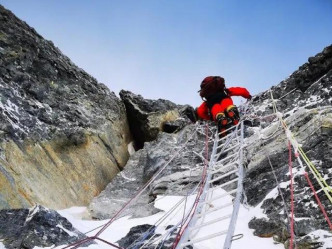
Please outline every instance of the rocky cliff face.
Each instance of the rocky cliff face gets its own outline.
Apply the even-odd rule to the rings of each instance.
[[[276,100],[277,108],[283,115],[287,124],[309,158],[315,165],[322,176],[331,187],[332,183],[332,96],[332,46],[329,46],[314,57],[310,57],[307,63],[302,66],[287,79],[271,89],[255,97],[252,103],[254,113],[259,116],[272,113],[271,91]],[[285,218],[285,206],[273,175],[273,171],[269,162],[269,158],[274,169],[284,197],[287,201],[286,207],[289,211],[290,199],[290,183],[288,167],[288,152],[286,135],[277,120],[261,120],[261,132],[256,128],[248,128],[252,135],[247,138],[247,158],[249,162],[246,180],[246,194],[249,205],[260,205],[267,217],[254,219],[248,225],[255,230],[256,235],[264,237],[274,236],[275,240],[288,245],[289,234],[287,235],[288,222]],[[312,246],[319,246],[319,240],[309,239],[307,235],[318,229],[325,229],[329,232],[329,228],[298,163],[293,156],[295,207],[295,232],[298,242],[298,248],[314,248]],[[332,215],[332,205],[311,173],[309,176],[330,218]],[[307,166],[305,171],[310,172]]]
[[[74,205],[85,205],[106,186],[109,182],[124,166],[128,158],[127,145],[130,140],[130,134],[126,116],[125,106],[107,87],[99,83],[85,72],[76,66],[49,41],[45,40],[26,24],[14,16],[11,12],[0,6],[0,187],[0,208],[10,208],[27,207],[36,203],[40,203],[49,207],[62,208]]]
[[[0,203],[0,208],[26,207],[36,202],[57,208],[74,205],[83,205],[102,190],[91,202],[89,208],[92,217],[99,219],[112,217],[158,170],[167,165],[166,169],[123,215],[140,217],[159,212],[153,205],[157,194],[187,195],[200,180],[204,155],[205,132],[206,126],[202,123],[192,124],[192,107],[180,106],[165,100],[146,100],[142,97],[126,91],[121,92],[122,102],[104,86],[71,63],[51,42],[46,41],[22,21],[0,6]],[[246,128],[245,151],[246,176],[245,183],[246,200],[250,206],[258,206],[264,215],[251,220],[248,226],[254,230],[254,234],[261,237],[273,237],[275,241],[282,243],[288,248],[290,236],[285,212],[289,209],[290,190],[287,139],[275,116],[265,117],[273,112],[270,90],[254,97],[250,105],[251,125]],[[332,45],[310,59],[287,79],[271,89],[278,108],[295,137],[328,184],[332,185],[332,88]],[[57,245],[73,241],[74,237],[85,237],[55,212],[38,206],[34,209],[4,210],[0,212],[0,237],[7,247],[16,241],[27,247]],[[298,164],[293,157],[295,197],[295,234],[298,248],[317,248],[322,245],[320,239],[314,238],[310,232],[318,229],[329,230]],[[125,108],[128,114],[134,139],[139,150],[132,155],[123,171],[117,174],[124,166],[128,157],[127,146],[130,136]],[[142,225],[132,229],[129,234],[117,243],[126,246],[151,226]],[[313,177],[309,175],[328,214],[332,217],[332,206]],[[283,195],[288,202],[284,204],[273,173],[275,174]],[[216,131],[211,127],[210,134]]]
[[[128,112],[128,118],[133,126],[132,130],[138,142],[145,142],[144,147],[132,155],[123,171],[117,175],[101,194],[94,199],[90,205],[90,212],[92,217],[100,219],[112,217],[116,211],[120,209],[124,203],[131,199],[136,193],[139,187],[143,185],[161,168],[168,162],[168,167],[159,178],[135,203],[135,204],[124,213],[139,217],[154,213],[158,211],[153,206],[153,201],[157,194],[166,194],[173,193],[184,194],[194,186],[199,181],[202,165],[202,158],[201,151],[204,146],[204,132],[200,133],[201,126],[192,123],[194,109],[189,106],[180,106],[166,100],[147,100],[140,96],[123,90],[120,95],[126,104]]]
[[[254,231],[255,235],[263,237],[273,237],[277,242],[282,243],[288,248],[290,236],[287,219],[285,219],[285,207],[289,210],[290,186],[288,167],[288,157],[287,138],[276,117],[264,117],[273,112],[270,90],[256,96],[250,104],[251,127],[247,126],[245,144],[245,162],[247,166],[245,184],[245,191],[248,204],[252,206],[259,206],[266,217],[257,217],[248,224]],[[283,117],[296,138],[329,185],[332,184],[331,154],[332,114],[331,102],[332,98],[331,84],[332,64],[332,46],[329,46],[302,66],[287,79],[271,89],[279,111],[283,113]],[[99,196],[94,199],[90,206],[90,212],[94,218],[107,218],[112,216],[134,193],[141,186],[146,183],[150,176],[174,154],[173,148],[179,148],[184,145],[185,138],[192,134],[197,127],[204,128],[198,124],[188,125],[173,134],[159,133],[156,140],[151,142],[146,142],[144,148],[132,156],[122,175],[118,175]],[[145,215],[158,211],[151,208],[156,194],[184,195],[198,182],[201,173],[202,151],[204,137],[201,132],[197,139],[190,141],[193,145],[171,164],[169,168],[147,191],[126,214]],[[306,182],[299,165],[293,157],[295,196],[295,232],[298,248],[310,248],[321,245],[320,240],[311,236],[311,232],[318,229],[329,230],[327,223],[317,205],[312,192]],[[332,206],[324,195],[323,191],[319,191],[319,195],[330,217],[332,213]],[[286,207],[282,200],[270,165],[269,158],[284,196],[287,201]],[[318,191],[319,186],[311,174],[310,177]],[[136,105],[144,105],[145,101],[136,101]],[[129,234],[124,239],[133,242]]]
[[[100,195],[94,198],[89,208],[91,214],[94,218],[103,219],[112,217],[121,207],[135,195],[140,186],[142,186],[161,168],[167,164],[167,167],[159,177],[143,194],[124,214],[132,214],[139,217],[146,216],[157,211],[153,206],[153,201],[158,194],[175,194],[184,195],[193,188],[197,184],[201,177],[203,161],[202,149],[205,141],[204,132],[199,133],[195,130],[202,128],[197,125],[187,125],[183,130],[173,134],[160,133],[155,141],[150,142],[146,142],[144,148],[135,153],[130,159],[124,170],[119,174],[115,178]],[[183,146],[186,141],[187,146]]]

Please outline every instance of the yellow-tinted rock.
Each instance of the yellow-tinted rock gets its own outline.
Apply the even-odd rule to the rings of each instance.
[[[101,191],[119,171],[120,167],[123,167],[128,158],[127,145],[126,141],[122,139],[122,144],[114,145],[118,149],[110,151],[112,146],[106,133],[99,134],[86,133],[85,143],[79,145],[71,144],[63,138],[59,138],[55,140],[38,142],[26,141],[19,145],[12,140],[1,144],[4,153],[0,161],[1,172],[0,177],[0,206],[5,207],[16,208],[29,206],[38,203],[53,208],[59,209],[75,205],[87,205],[91,199]]]

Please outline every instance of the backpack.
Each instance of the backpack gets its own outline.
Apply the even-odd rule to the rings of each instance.
[[[200,95],[201,97],[206,99],[210,96],[217,93],[224,93],[225,91],[225,79],[219,76],[207,76],[202,82],[200,86]]]

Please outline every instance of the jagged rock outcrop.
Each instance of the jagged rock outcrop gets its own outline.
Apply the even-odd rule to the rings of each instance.
[[[110,181],[105,190],[93,199],[89,207],[92,217],[99,219],[112,217],[158,170],[167,165],[166,169],[141,196],[122,215],[140,217],[159,212],[153,205],[157,194],[186,195],[200,180],[203,161],[204,127],[197,124],[191,124],[193,107],[181,106],[165,100],[145,100],[140,96],[123,90],[120,94],[124,104],[104,86],[71,63],[51,42],[46,41],[27,25],[0,5],[0,208],[26,207],[38,202],[56,208],[73,205],[84,205]],[[269,161],[270,160],[285,199],[290,200],[287,139],[276,119],[272,116],[261,118],[273,111],[269,90],[256,96],[251,103],[252,115],[255,119],[252,126],[246,129],[246,169],[245,190],[248,204],[258,206],[264,212],[264,218],[256,217],[248,224],[257,236],[272,238],[288,247],[290,237],[285,211],[289,204],[283,204]],[[332,135],[332,46],[329,46],[302,66],[287,79],[271,89],[279,110],[296,138],[329,185],[332,185]],[[73,238],[69,231],[76,231],[54,212],[42,211],[48,219],[44,220],[30,212],[32,219],[41,223],[30,223],[28,209],[0,211],[0,236],[10,242],[18,240],[32,246],[31,241],[37,241],[42,246],[62,243]],[[328,230],[327,225],[304,178],[297,161],[293,158],[295,197],[295,231],[298,248],[318,247],[322,243],[309,235],[313,231],[319,229]],[[137,147],[142,149],[134,153],[121,173],[117,174],[125,164],[128,157],[127,147],[130,137],[128,117]],[[151,226],[140,225],[118,242],[126,245]],[[321,190],[317,193],[331,218],[332,206]],[[11,233],[11,224],[16,224],[17,236]],[[316,190],[321,188],[310,174]],[[43,228],[50,231],[50,237],[44,232]],[[60,240],[52,240],[54,236]]]
[[[145,141],[146,142],[155,140],[160,131],[164,131],[170,133],[182,128],[187,124],[194,121],[194,109],[189,106],[176,105],[170,101],[161,99],[156,100],[144,99],[141,95],[137,95],[128,91],[121,90],[120,96],[126,107],[131,132],[136,144],[136,148],[142,148]]]
[[[118,174],[100,195],[93,199],[89,207],[92,217],[100,219],[109,218],[137,193],[140,187],[144,185],[156,172],[167,164],[167,166],[163,172],[143,194],[141,197],[136,200],[134,205],[127,209],[124,214],[130,214],[137,217],[147,216],[158,211],[153,206],[153,201],[158,194],[163,194],[184,195],[196,185],[201,177],[203,151],[205,139],[204,131],[197,131],[198,125],[191,124],[178,132],[172,134],[161,132],[155,141],[145,143],[144,148],[138,151],[130,157],[128,163],[122,172]]]
[[[36,246],[41,247],[57,246],[75,242],[78,239],[86,238],[86,236],[74,228],[70,222],[57,213],[57,212],[38,205],[30,209],[0,210],[0,239],[7,249],[15,249],[19,248],[32,249]],[[87,246],[92,243],[86,243],[85,246]]]
[[[131,156],[126,166],[122,172],[118,174],[100,195],[93,199],[89,208],[92,217],[100,219],[109,218],[127,202],[137,191],[139,186],[143,185],[162,167],[173,157],[172,153],[176,153],[180,147],[184,145],[186,139],[190,138],[187,145],[169,164],[167,168],[159,178],[136,202],[134,207],[128,209],[126,212],[138,217],[146,216],[159,211],[151,205],[146,205],[152,202],[157,194],[177,193],[182,194],[190,189],[199,179],[200,172],[196,172],[192,173],[190,169],[202,161],[195,153],[200,153],[204,142],[203,135],[197,132],[198,126],[191,124],[195,118],[193,114],[194,110],[191,106],[180,106],[166,100],[152,100],[144,99],[142,96],[121,90],[120,95],[126,106],[128,118],[133,134],[134,139],[138,143],[144,143],[144,147]],[[187,182],[190,175],[192,182]],[[162,132],[166,129],[170,133]],[[152,142],[145,142],[152,140]]]
[[[300,107],[309,108],[315,108],[321,106],[330,106],[332,103],[332,83],[332,45],[327,47],[320,53],[315,56],[308,59],[308,62],[303,65],[296,71],[286,79],[276,86],[272,87],[269,91],[266,91],[256,96],[253,100],[254,106],[260,110],[256,112],[259,115],[272,113],[273,111],[272,105],[270,99],[271,97],[270,92],[272,91],[273,95],[276,100],[277,108],[285,113],[290,112],[288,115],[297,111]]]
[[[289,201],[290,197],[289,184],[287,139],[275,116],[262,117],[273,112],[270,96],[270,90],[255,97],[250,105],[251,115],[254,119],[251,126],[246,128],[245,151],[245,162],[246,168],[245,190],[248,204],[254,206],[258,205],[266,216],[264,218],[256,217],[247,225],[254,230],[254,234],[261,237],[273,237],[277,242],[282,243],[288,248],[290,235],[284,209],[289,207],[282,202],[269,162],[270,160],[282,190],[285,199]],[[287,79],[277,86],[271,89],[273,93],[279,111],[284,113],[283,117],[296,138],[322,175],[330,186],[332,184],[331,153],[332,141],[331,136],[332,132],[331,81],[331,46],[315,57],[310,58],[308,63],[303,66]],[[160,160],[171,156],[173,147],[172,140],[182,134],[193,132],[192,124],[173,134],[159,133],[157,140],[145,144],[144,149],[130,159],[131,164],[124,172],[128,179],[118,176],[117,181],[109,186],[99,197],[95,198],[90,206],[92,215],[97,218],[110,217],[115,210],[111,210],[112,202],[111,196],[116,192],[116,198],[123,196],[120,192],[127,194],[134,190],[136,186],[144,184],[146,180],[137,181],[137,179],[144,179],[145,172],[155,172],[156,167],[160,167]],[[318,239],[310,235],[312,231],[320,229],[329,231],[326,221],[317,206],[313,195],[304,178],[297,162],[293,157],[293,165],[295,177],[295,231],[298,248],[310,248],[323,245]],[[177,159],[179,165],[186,165],[193,170],[190,174],[195,177],[188,182],[188,170],[167,173],[154,182],[153,186],[149,189],[144,201],[139,202],[138,206],[132,207],[127,214],[137,211],[141,213],[146,207],[149,199],[152,203],[154,194],[184,194],[176,186],[184,186],[184,182],[194,183],[198,181],[200,173],[199,168],[194,168],[189,164],[181,162],[182,159]],[[322,190],[319,195],[330,217],[332,213],[332,206],[324,195]],[[310,176],[317,191],[319,186],[312,176]],[[129,233],[123,240],[133,242]],[[159,159],[149,160],[150,155],[157,155]],[[203,144],[199,144],[194,148],[198,151]],[[189,190],[193,186],[189,186],[185,192]],[[177,148],[182,143],[176,143]],[[172,164],[172,168],[179,167]],[[120,189],[119,185],[126,187]],[[129,184],[129,179],[134,180]],[[146,174],[147,178],[152,174]],[[105,210],[110,210],[108,214]]]
[[[283,113],[285,121],[299,143],[310,159],[315,165],[322,176],[331,187],[332,183],[332,106],[332,46],[329,46],[314,57],[309,58],[309,62],[302,66],[287,79],[271,89],[279,111]],[[281,189],[284,197],[288,202],[286,206],[289,210],[290,190],[290,181],[288,171],[288,158],[287,137],[275,118],[274,122],[270,120],[261,120],[262,132],[258,133],[256,128],[249,128],[249,133],[254,134],[247,139],[247,157],[249,162],[245,186],[248,203],[252,205],[260,205],[267,217],[255,219],[250,222],[250,228],[255,229],[255,234],[262,237],[273,236],[276,241],[288,244],[289,235],[288,224],[285,214],[285,205],[280,194],[277,190],[277,185],[269,162],[268,155],[278,180],[281,184]],[[329,230],[328,225],[316,202],[312,192],[305,179],[300,166],[293,156],[295,207],[295,232],[298,248],[308,248],[309,244],[317,245],[318,242],[306,235],[318,229]],[[257,115],[272,113],[272,103],[269,90],[255,97],[252,104]],[[329,216],[332,216],[332,205],[322,191],[317,191],[321,188],[311,173],[310,177]],[[307,166],[305,171],[310,172]]]
[[[156,227],[151,225],[140,225],[130,229],[130,230],[127,236],[123,238],[116,242],[118,243],[120,247],[125,248],[133,248],[134,245],[133,242],[139,239],[140,239],[141,234],[147,231],[147,230],[151,230],[154,231]],[[140,246],[144,245],[144,241],[140,243],[142,244],[135,244],[135,246]],[[153,234],[152,232],[150,235],[146,236],[147,241]],[[145,247],[147,246],[144,247],[147,249],[149,249]],[[152,249],[152,245],[151,248]]]
[[[36,31],[17,18],[9,11],[0,5],[0,187],[0,208],[11,208],[28,207],[38,202],[52,208],[62,208],[75,205],[85,205],[106,186],[125,164],[129,156],[127,146],[131,138],[124,105],[107,87],[99,83],[85,72],[76,66],[49,41],[44,40]]]

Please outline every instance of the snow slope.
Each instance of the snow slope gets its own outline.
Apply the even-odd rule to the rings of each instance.
[[[184,197],[178,196],[158,196],[154,206],[164,211],[154,215],[143,218],[130,219],[128,216],[116,220],[105,232],[101,234],[100,238],[104,239],[113,243],[125,236],[129,231],[131,227],[144,224],[149,224],[153,225],[168,211]],[[259,249],[273,249],[284,248],[282,244],[274,244],[272,238],[261,238],[254,236],[252,232],[248,227],[249,221],[254,217],[263,217],[264,215],[259,205],[254,208],[248,208],[242,205],[240,209],[237,226],[236,227],[235,234],[243,234],[242,238],[233,242],[232,247],[234,249],[252,248]],[[84,233],[89,231],[106,223],[109,220],[95,221],[84,219],[86,212],[86,207],[73,207],[71,208],[59,211],[60,214],[65,217],[79,230]],[[156,232],[161,233],[165,232],[164,228],[170,224],[175,224],[183,217],[183,205],[178,207],[178,210],[172,214],[163,222],[162,222]],[[226,236],[219,236],[219,237],[198,243],[194,245],[194,249],[215,249],[219,248]],[[226,230],[228,226],[228,219],[227,222],[219,222],[199,230],[197,237],[201,237],[213,233],[223,230]],[[204,222],[223,216],[228,212],[231,212],[232,206],[227,209],[223,209],[206,215]],[[87,249],[106,249],[112,247],[101,242],[97,241],[95,245],[90,245]],[[210,206],[216,206],[225,201],[232,201],[229,196],[221,200],[212,202]],[[195,199],[195,195],[190,195],[187,201],[187,210],[191,205]],[[224,193],[222,189],[214,192],[217,195]],[[91,236],[95,234],[98,230],[88,234]],[[57,249],[63,248],[65,246],[58,246]],[[198,219],[197,223],[203,222]],[[39,248],[38,246],[33,249]]]

